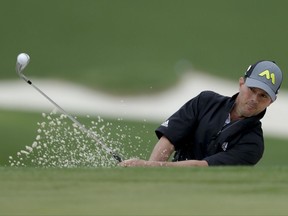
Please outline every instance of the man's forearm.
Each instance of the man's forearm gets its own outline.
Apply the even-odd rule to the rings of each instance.
[[[163,137],[165,136],[161,137],[155,146],[153,150],[149,159],[149,161],[167,161],[170,157],[174,151],[174,145],[172,145],[170,141],[165,137]]]
[[[207,162],[208,161],[202,160],[187,160],[185,161],[169,162],[163,162],[162,166],[173,167],[192,167],[190,166],[199,167],[204,167],[209,166]]]
[[[119,164],[120,166],[129,167],[207,167],[208,165],[207,161],[203,160],[190,160],[173,162],[163,161],[154,161],[148,160],[150,161],[135,159],[131,159],[122,162]]]

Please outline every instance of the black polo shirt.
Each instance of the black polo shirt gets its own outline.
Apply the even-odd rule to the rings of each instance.
[[[237,94],[232,97],[223,96],[211,91],[205,91],[189,101],[184,105],[156,130],[156,134],[158,138],[165,136],[174,145],[176,152],[174,156],[174,161],[185,160],[206,160],[210,166],[215,165],[255,165],[261,158],[264,151],[264,142],[260,119],[264,116],[266,110],[256,116],[248,118],[229,124],[224,127],[225,122],[228,117],[230,111],[234,105]]]

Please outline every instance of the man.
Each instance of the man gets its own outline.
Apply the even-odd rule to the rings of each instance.
[[[211,91],[205,91],[189,101],[160,126],[156,131],[159,141],[155,146],[148,161],[137,159],[126,160],[120,163],[119,166],[170,166],[174,167],[179,166],[205,166],[228,165],[255,165],[262,157],[264,150],[264,145],[263,134],[260,120],[265,114],[267,107],[276,100],[277,94],[282,82],[282,73],[279,67],[273,61],[260,61],[250,66],[244,76],[239,79],[239,92],[231,97],[223,96]],[[170,157],[175,150],[175,153],[172,161],[168,161]]]

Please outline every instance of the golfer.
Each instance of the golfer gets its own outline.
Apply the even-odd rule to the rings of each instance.
[[[277,94],[282,82],[282,73],[279,67],[272,61],[260,61],[250,66],[244,76],[239,79],[239,92],[231,97],[224,96],[211,91],[204,91],[184,105],[161,125],[156,131],[159,140],[155,146],[148,161],[139,159],[129,159],[118,164],[121,166],[168,166],[174,167],[183,166],[206,166],[229,165],[255,165],[262,157],[264,150],[264,144],[263,133],[261,125],[261,120],[265,114],[267,107],[276,100]],[[172,160],[168,160],[174,152]]]

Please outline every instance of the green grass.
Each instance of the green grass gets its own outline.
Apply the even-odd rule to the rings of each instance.
[[[1,120],[0,127],[1,134],[0,157],[0,163],[3,167],[3,165],[8,165],[8,157],[16,154],[20,150],[26,146],[32,144],[36,136],[37,122],[41,120],[41,115],[33,113],[17,112],[1,110],[0,115]]]
[[[1,168],[0,185],[1,194],[0,201],[1,215],[5,216],[16,215],[102,215],[132,215],[203,215],[236,216],[243,215],[272,216],[287,215],[288,172],[287,167],[253,168],[247,167],[219,168],[144,168],[78,169],[57,169]]]
[[[257,165],[266,167],[269,166],[288,166],[287,153],[288,152],[287,139],[283,138],[267,137],[266,135],[265,140],[265,150],[264,155],[259,164]]]
[[[11,0],[2,0],[0,10],[1,38],[2,62],[0,79],[15,78],[14,67],[16,57],[19,52],[28,52],[31,56],[31,62],[26,72],[29,76],[45,78],[50,77],[72,81],[88,86],[117,94],[153,93],[160,90],[166,89],[178,80],[179,71],[175,71],[175,65],[183,59],[189,61],[195,69],[232,79],[236,81],[245,71],[250,64],[262,59],[269,59],[276,60],[285,72],[288,66],[285,46],[288,35],[288,30],[286,26],[288,2],[283,0],[272,1],[268,0],[220,0],[216,1],[204,0],[89,0],[82,1],[76,0],[47,1],[27,0],[23,1]],[[288,81],[284,80],[283,88],[287,87]]]

